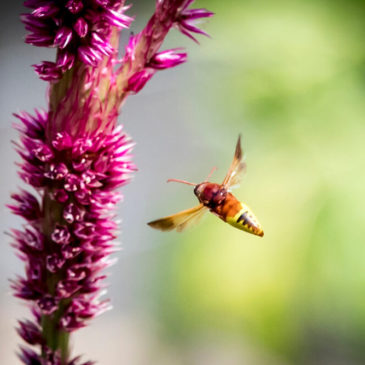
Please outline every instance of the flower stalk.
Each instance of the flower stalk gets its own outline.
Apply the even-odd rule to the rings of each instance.
[[[109,301],[101,298],[105,291],[105,270],[115,261],[109,257],[119,249],[115,241],[117,234],[114,209],[122,197],[118,188],[128,183],[135,169],[131,153],[133,142],[116,123],[122,104],[128,95],[138,93],[157,71],[177,66],[185,62],[188,55],[179,48],[160,51],[164,38],[173,27],[194,40],[193,33],[207,35],[193,24],[196,20],[214,15],[205,9],[188,9],[194,0],[157,0],[155,13],[141,32],[130,37],[123,56],[118,58],[118,48],[121,31],[129,27],[134,19],[125,13],[130,7],[122,0],[28,0],[24,3],[32,12],[21,16],[28,32],[26,42],[35,46],[57,48],[56,61],[44,61],[34,66],[40,78],[50,83],[48,111],[35,110],[34,114],[23,112],[15,115],[19,121],[15,126],[20,133],[20,141],[14,145],[23,161],[19,173],[20,177],[35,190],[34,194],[23,190],[12,195],[13,201],[9,206],[13,213],[22,216],[26,222],[22,229],[12,229],[13,245],[25,266],[25,274],[12,281],[14,295],[30,303],[33,320],[19,321],[18,333],[28,345],[20,348],[19,357],[25,365],[92,365],[91,361],[83,362],[79,356],[73,358],[69,348],[70,333],[86,325],[89,320],[111,308]]]

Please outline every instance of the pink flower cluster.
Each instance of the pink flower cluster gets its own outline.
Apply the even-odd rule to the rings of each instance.
[[[116,123],[121,106],[127,96],[138,92],[157,71],[173,67],[186,62],[187,54],[179,48],[161,51],[161,46],[170,29],[176,28],[195,41],[193,34],[207,34],[195,26],[195,21],[214,15],[205,9],[188,9],[194,0],[157,0],[155,13],[141,32],[130,37],[123,56],[118,58],[118,46],[121,29],[129,27],[133,19],[123,13],[128,9],[123,0],[26,0],[25,5],[33,10],[22,17],[29,33],[25,42],[38,46],[57,48],[56,62],[44,61],[34,67],[41,78],[50,82],[48,112],[37,111],[32,115],[24,112],[16,115],[20,122],[16,127],[22,135],[16,148],[22,159],[19,176],[37,192],[32,194],[24,190],[12,195],[13,201],[9,206],[12,212],[27,220],[23,228],[12,230],[13,244],[19,257],[25,264],[25,274],[11,282],[16,296],[29,302],[34,319],[19,322],[18,333],[26,343],[35,348],[21,347],[19,357],[25,365],[91,365],[91,361],[82,363],[79,357],[71,358],[68,343],[70,332],[86,325],[87,321],[109,308],[109,302],[100,298],[105,287],[103,270],[113,262],[109,256],[118,249],[115,241],[117,230],[114,207],[121,198],[118,188],[128,183],[135,168],[131,160],[132,141]]]
[[[72,68],[77,59],[88,65],[95,66],[106,56],[112,55],[115,50],[111,44],[110,39],[113,28],[123,29],[129,27],[133,19],[123,13],[129,8],[123,5],[124,0],[58,0],[27,0],[24,5],[34,10],[29,14],[24,14],[22,18],[29,33],[26,38],[26,42],[35,46],[48,47],[56,47],[58,50],[56,62],[45,61],[33,66],[41,78],[48,81],[60,78],[62,73]]]
[[[213,13],[205,9],[188,9],[195,0],[186,0],[166,1],[156,0],[156,13],[152,16],[144,30],[135,36],[131,37],[127,46],[125,55],[123,59],[123,65],[128,68],[128,82],[125,87],[125,91],[137,93],[143,88],[146,83],[150,80],[157,70],[162,70],[174,67],[185,62],[187,58],[187,54],[183,52],[181,48],[177,48],[159,52],[158,51],[166,35],[170,29],[174,27],[178,29],[185,35],[197,42],[192,33],[208,35],[194,24],[202,18],[207,18],[213,16]]]
[[[50,352],[43,340],[40,318],[46,316],[57,319],[59,330],[69,332],[84,326],[86,320],[96,316],[110,307],[108,301],[100,299],[99,291],[104,287],[102,281],[106,276],[100,272],[113,262],[108,258],[116,249],[115,242],[117,225],[113,219],[113,207],[121,198],[121,194],[114,189],[127,183],[134,168],[130,154],[132,143],[119,127],[107,134],[100,131],[74,138],[66,133],[58,133],[49,144],[46,139],[45,128],[48,121],[48,114],[37,112],[34,117],[25,113],[18,116],[22,123],[18,128],[22,134],[21,143],[17,149],[24,162],[21,167],[20,175],[23,180],[38,190],[39,198],[25,191],[12,196],[15,203],[9,206],[14,213],[23,217],[28,223],[24,230],[13,230],[14,246],[17,250],[19,256],[26,264],[26,276],[13,281],[12,285],[16,296],[23,299],[34,301],[34,321],[20,322],[19,333],[25,341],[32,345],[39,344],[45,352]]]

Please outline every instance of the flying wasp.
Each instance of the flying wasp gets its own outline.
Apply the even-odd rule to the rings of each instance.
[[[249,207],[235,198],[235,197],[229,190],[239,185],[244,170],[246,166],[242,159],[241,139],[239,135],[237,142],[233,160],[226,176],[221,184],[207,182],[214,170],[211,171],[206,180],[199,184],[197,184],[177,179],[169,179],[168,182],[177,182],[194,186],[194,193],[197,197],[200,203],[195,207],[180,212],[148,223],[152,228],[158,229],[164,231],[170,231],[176,229],[176,231],[181,232],[193,223],[197,223],[202,216],[209,210],[225,222],[239,229],[262,237],[264,234],[262,227],[258,220]]]

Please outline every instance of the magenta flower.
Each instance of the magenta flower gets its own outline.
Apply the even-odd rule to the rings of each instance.
[[[195,0],[187,0],[183,6],[176,19],[176,27],[184,34],[193,40],[198,43],[197,39],[191,34],[193,33],[201,34],[207,36],[209,35],[195,25],[203,18],[211,17],[215,14],[205,9],[187,9]]]
[[[203,9],[187,9],[195,0],[156,0],[156,12],[151,18],[144,29],[138,34],[131,37],[128,43],[122,65],[119,71],[118,80],[122,86],[123,97],[129,93],[135,93],[140,91],[146,83],[154,74],[158,70],[174,67],[186,61],[187,57],[186,53],[178,53],[176,49],[169,50],[158,53],[165,37],[171,28],[175,27],[190,38],[197,41],[190,33],[208,34],[193,25],[201,19],[213,16],[213,13]]]
[[[33,66],[42,79],[49,81],[59,79],[61,73],[70,69],[76,61],[80,60],[87,65],[96,66],[105,56],[109,56],[113,53],[114,49],[111,43],[111,33],[114,28],[120,29],[129,27],[133,19],[123,13],[130,7],[124,6],[124,0],[61,0],[57,1],[51,0],[27,0],[24,5],[34,10],[29,14],[24,14],[22,19],[29,33],[26,38],[26,42],[36,46],[58,48],[58,53],[56,62],[45,61],[40,64]]]
[[[182,53],[176,52],[180,49],[173,49],[169,50],[157,53],[152,57],[148,65],[148,66],[157,70],[161,70],[169,68],[174,67],[185,62],[187,58],[187,54],[184,52],[180,52]]]
[[[49,332],[54,331],[57,322],[57,332],[66,334],[85,325],[87,320],[110,308],[108,301],[100,299],[98,293],[104,286],[102,281],[106,276],[100,272],[113,262],[107,257],[117,249],[115,242],[117,225],[113,220],[113,207],[120,199],[122,195],[114,189],[127,183],[134,168],[130,153],[132,143],[119,126],[111,132],[98,131],[72,137],[66,133],[57,135],[53,140],[47,142],[45,129],[49,121],[49,114],[37,112],[34,117],[24,113],[18,116],[22,123],[18,128],[22,134],[22,145],[18,148],[24,162],[19,173],[22,179],[37,189],[41,199],[25,191],[12,195],[15,203],[9,206],[13,212],[25,218],[28,223],[24,231],[13,230],[14,246],[18,250],[18,255],[26,264],[26,276],[13,282],[12,286],[17,297],[34,301],[34,321],[20,322],[18,333],[30,345],[41,345],[42,351],[49,350],[43,338],[45,322],[50,327]],[[24,349],[20,358],[34,357],[34,353]]]
[[[131,37],[122,58],[118,58],[118,46],[121,29],[129,26],[133,19],[123,14],[127,8],[122,0],[27,0],[25,4],[34,11],[22,17],[29,33],[25,42],[38,46],[54,47],[58,48],[55,62],[46,61],[34,67],[41,78],[50,82],[49,109],[31,114],[23,112],[15,115],[20,122],[15,125],[21,136],[16,148],[23,161],[18,175],[35,190],[35,194],[24,190],[12,195],[13,203],[8,205],[12,212],[24,218],[26,222],[23,229],[12,229],[13,244],[18,256],[25,264],[25,273],[11,282],[16,297],[29,301],[33,318],[19,322],[18,333],[30,347],[21,347],[19,357],[25,365],[91,365],[91,362],[82,362],[79,356],[72,358],[68,345],[70,333],[86,325],[89,320],[110,308],[109,300],[101,298],[105,288],[105,270],[115,261],[109,258],[119,248],[114,241],[117,235],[114,207],[121,199],[121,194],[117,189],[129,182],[135,169],[131,154],[133,143],[117,123],[121,105],[129,94],[139,92],[157,71],[177,66],[185,62],[188,55],[179,48],[159,51],[164,39],[170,29],[177,26],[183,32],[205,33],[190,25],[193,20],[213,15],[203,9],[188,10],[191,0],[157,0],[155,12],[142,32]]]

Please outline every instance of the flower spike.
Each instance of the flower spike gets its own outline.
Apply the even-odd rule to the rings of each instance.
[[[136,169],[132,161],[133,142],[117,122],[121,107],[127,96],[138,93],[157,72],[186,63],[187,53],[179,47],[161,51],[161,47],[168,32],[175,27],[186,33],[204,33],[192,24],[198,20],[212,15],[203,9],[188,10],[194,0],[157,0],[154,13],[141,33],[131,35],[123,56],[119,59],[118,48],[121,30],[129,27],[133,19],[125,14],[130,6],[123,0],[26,0],[24,5],[32,10],[21,16],[27,31],[26,42],[35,46],[57,48],[55,60],[40,62],[33,66],[39,77],[49,83],[49,104],[46,111],[37,110],[32,114],[24,112],[14,115],[20,121],[13,126],[20,132],[20,141],[13,143],[22,161],[19,165],[19,177],[34,191],[22,190],[11,195],[13,202],[7,205],[11,211],[25,220],[25,225],[10,232],[15,253],[24,263],[24,273],[10,282],[15,296],[29,303],[33,319],[19,321],[17,332],[27,345],[20,347],[18,357],[26,365],[93,365],[91,361],[82,361],[79,356],[71,357],[69,346],[70,333],[87,325],[91,319],[111,308],[109,300],[101,298],[105,291],[105,270],[116,262],[109,256],[118,251],[118,223],[115,219],[115,207],[122,198],[119,188],[128,183]]]

